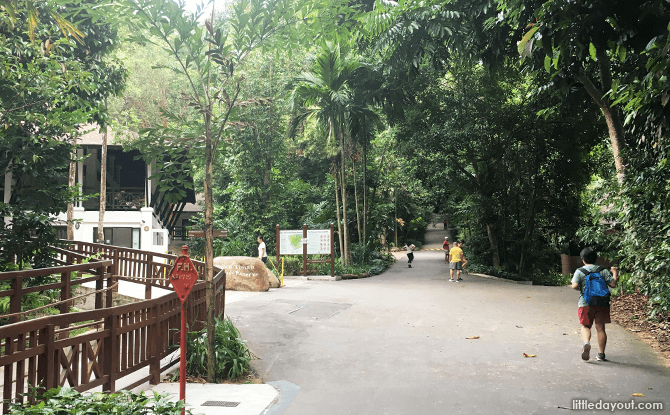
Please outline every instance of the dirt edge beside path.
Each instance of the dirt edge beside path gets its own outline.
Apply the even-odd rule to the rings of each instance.
[[[656,314],[654,321],[649,321],[647,316],[650,310],[649,303],[649,297],[641,294],[626,294],[611,298],[611,316],[612,320],[629,331],[633,332],[643,341],[648,344],[655,350],[662,354],[666,366],[670,368],[670,315]]]

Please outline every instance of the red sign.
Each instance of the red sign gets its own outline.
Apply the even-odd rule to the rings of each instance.
[[[190,258],[186,254],[178,257],[174,264],[172,270],[171,268],[169,279],[179,298],[182,303],[185,301],[198,278],[198,273]]]

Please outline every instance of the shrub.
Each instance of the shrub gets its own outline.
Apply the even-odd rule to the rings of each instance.
[[[145,396],[144,392],[134,393],[127,391],[112,394],[98,393],[83,395],[75,390],[68,388],[54,388],[41,395],[31,393],[39,400],[35,405],[9,403],[9,413],[16,415],[61,414],[77,414],[96,415],[117,414],[140,415],[150,414],[159,415],[180,415],[184,406],[182,401],[168,401],[168,395],[162,395],[154,392],[152,396]],[[185,412],[191,414],[190,409]]]
[[[247,373],[250,368],[250,360],[254,357],[240,336],[239,332],[228,316],[224,320],[216,316],[215,321],[215,382],[227,379],[236,379]],[[207,348],[206,344],[207,332],[205,327],[202,331],[192,331],[187,334],[187,373],[192,376],[201,377],[207,377]]]

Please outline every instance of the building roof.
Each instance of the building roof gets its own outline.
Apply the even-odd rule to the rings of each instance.
[[[102,145],[103,135],[100,131],[100,126],[96,123],[92,123],[80,127],[79,130],[82,134],[77,140],[77,143],[81,145]],[[109,127],[107,128],[108,136],[107,141],[109,145],[121,146],[121,143],[115,142],[116,135],[112,129]]]

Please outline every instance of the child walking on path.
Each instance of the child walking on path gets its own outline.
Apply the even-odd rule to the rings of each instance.
[[[610,322],[609,292],[607,286],[612,288],[616,287],[618,280],[618,268],[612,267],[610,271],[602,267],[595,265],[598,255],[592,248],[588,247],[582,250],[580,254],[584,266],[576,270],[571,282],[571,288],[581,291],[578,303],[578,316],[581,327],[581,332],[583,343],[581,358],[586,361],[590,360],[591,340],[591,327],[595,323],[597,335],[599,352],[597,356],[597,360],[606,362],[605,349],[607,342],[607,336],[604,325]],[[591,288],[596,284],[602,285],[601,290],[606,293],[604,297],[598,292],[591,298]],[[589,293],[585,292],[587,283],[589,287]],[[585,299],[585,294],[590,298]]]
[[[461,272],[463,269],[463,263],[465,259],[464,253],[460,247],[459,241],[455,241],[452,247],[449,252],[450,270],[450,282],[459,282],[463,280],[460,276]],[[457,272],[457,278],[455,281],[453,277],[454,270],[458,271]]]
[[[414,257],[413,250],[416,248],[414,244],[410,244],[409,246],[407,245],[404,246],[405,251],[407,252],[408,262],[408,267],[411,268],[411,264],[413,261]]]

